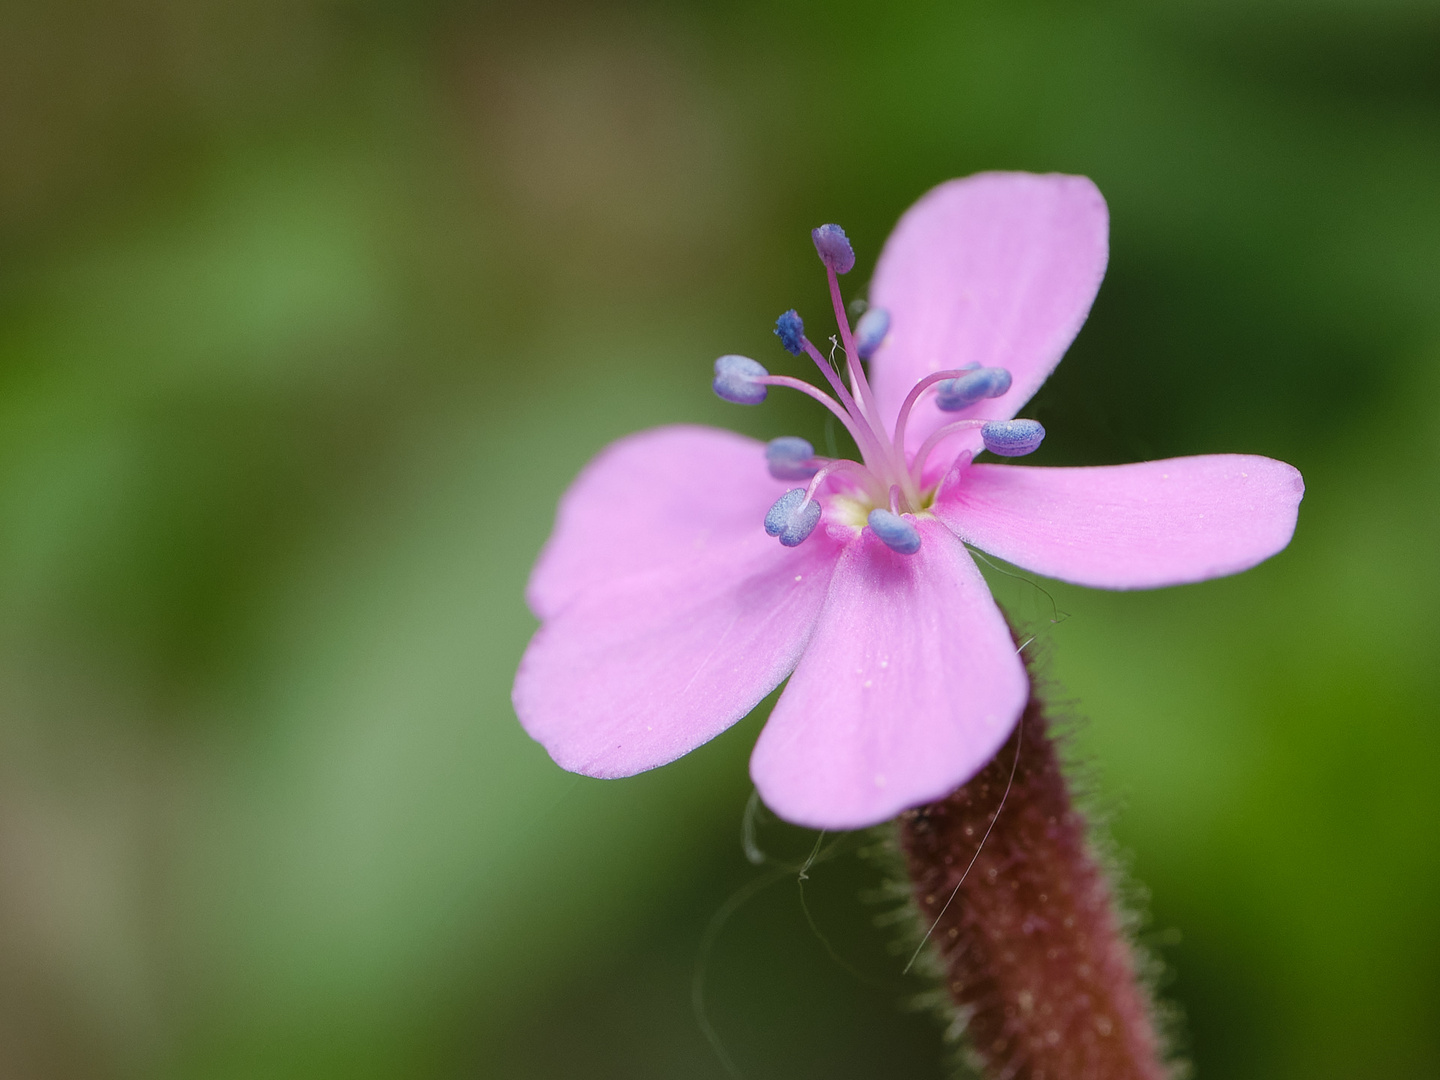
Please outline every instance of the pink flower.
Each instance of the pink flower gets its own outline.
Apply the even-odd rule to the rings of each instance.
[[[562,499],[555,529],[529,580],[528,602],[542,622],[519,668],[512,697],[521,722],[563,768],[595,777],[624,777],[673,761],[738,721],[787,676],[791,679],[755,746],[750,771],[763,800],[779,815],[798,824],[830,830],[868,826],[945,795],[977,772],[1008,737],[1026,701],[1029,683],[1008,630],[965,544],[1045,576],[1093,587],[1130,590],[1191,582],[1243,571],[1282,549],[1291,538],[1304,485],[1294,467],[1261,456],[1209,455],[1111,467],[1043,468],[971,462],[981,447],[1012,457],[1035,448],[1044,430],[1014,416],[1054,368],[1087,315],[1107,265],[1108,216],[1104,200],[1088,178],[991,172],[949,182],[931,191],[904,215],[882,252],[871,288],[873,306],[851,333],[836,280],[855,260],[841,229],[825,225],[813,235],[827,272],[847,359],[843,380],[805,338],[798,314],[787,312],[776,325],[783,344],[816,360],[834,396],[735,356],[716,363],[715,390],[729,400],[756,404],[771,386],[792,386],[822,400],[855,436],[862,462],[819,459],[802,439],[757,442],[722,430],[680,425],[639,433],[612,444],[590,463]]]

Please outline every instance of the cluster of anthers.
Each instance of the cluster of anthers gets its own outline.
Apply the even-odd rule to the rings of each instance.
[[[715,360],[713,388],[718,396],[735,404],[755,405],[765,400],[770,386],[786,386],[808,395],[829,409],[852,436],[863,460],[819,458],[808,440],[790,435],[771,440],[765,449],[769,474],[782,481],[808,481],[807,486],[789,489],[772,505],[763,522],[767,533],[789,548],[800,545],[813,533],[828,509],[830,523],[842,529],[870,529],[887,547],[905,556],[916,553],[922,538],[912,519],[929,511],[945,471],[928,468],[932,455],[949,436],[978,427],[986,449],[1000,456],[1019,457],[1035,451],[1044,439],[1044,429],[1036,420],[964,418],[938,427],[912,454],[905,450],[906,423],[920,398],[933,390],[939,410],[958,413],[983,400],[1001,397],[1010,389],[1012,378],[1008,369],[975,364],[930,373],[914,384],[900,408],[892,431],[886,429],[863,367],[891,331],[888,311],[870,306],[851,329],[837,279],[856,264],[853,248],[839,225],[827,224],[812,230],[812,239],[825,268],[845,359],[844,379],[805,334],[801,316],[792,308],[778,317],[775,332],[787,352],[811,357],[835,394],[833,397],[805,380],[770,373],[757,361],[741,355],[725,355]]]

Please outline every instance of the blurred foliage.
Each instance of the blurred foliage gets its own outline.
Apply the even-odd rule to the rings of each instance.
[[[784,370],[769,324],[788,305],[821,316],[825,295],[805,229],[840,220],[861,250],[856,291],[897,214],[934,182],[988,167],[1085,172],[1107,193],[1113,217],[1112,266],[1089,325],[1037,402],[1050,462],[1100,462],[1223,450],[1267,453],[1300,466],[1309,491],[1292,549],[1240,578],[1151,594],[1108,595],[993,576],[997,596],[1038,632],[1120,843],[1151,893],[1152,928],[1201,1078],[1433,1077],[1440,1069],[1440,849],[1434,844],[1440,507],[1440,6],[1420,0],[907,3],[477,4],[383,0],[7,0],[0,21],[0,1070],[14,1077],[722,1077],[689,1008],[692,969],[710,916],[755,875],[738,844],[756,717],[671,768],[612,784],[566,777],[519,731],[507,701],[511,672],[533,626],[520,590],[564,484],[606,440],[641,426],[684,419],[825,441],[822,418],[795,401],[731,410],[707,393],[708,362],[720,352],[747,351]],[[863,980],[831,961],[784,879],[738,910],[715,943],[705,985],[711,1020],[746,1077],[941,1076],[941,1045],[872,923],[874,874],[847,849],[805,884],[814,922]],[[810,840],[770,825],[765,840],[802,856]]]

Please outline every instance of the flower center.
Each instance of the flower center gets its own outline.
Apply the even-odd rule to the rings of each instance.
[[[842,376],[805,335],[803,320],[793,308],[780,316],[774,329],[784,348],[793,355],[808,354],[824,376],[834,396],[803,380],[769,374],[761,364],[747,357],[726,354],[715,361],[713,387],[718,396],[738,404],[760,404],[771,386],[787,386],[815,399],[840,420],[857,444],[862,461],[818,457],[808,441],[790,435],[770,441],[765,451],[768,469],[777,479],[809,482],[786,492],[765,516],[764,529],[786,546],[799,546],[825,518],[832,527],[857,533],[867,527],[894,551],[908,555],[920,550],[920,537],[912,519],[930,510],[937,486],[923,484],[929,458],[947,437],[962,430],[979,429],[986,449],[1003,456],[1026,455],[1038,447],[1045,433],[1037,421],[963,419],[939,426],[912,455],[906,452],[906,429],[916,403],[933,389],[939,409],[952,413],[1007,392],[1013,379],[1007,369],[972,365],[928,374],[913,386],[897,413],[893,429],[884,423],[863,367],[884,341],[892,322],[886,310],[869,307],[851,331],[837,277],[854,267],[854,251],[840,226],[826,224],[812,231],[812,238],[825,269],[845,360]]]

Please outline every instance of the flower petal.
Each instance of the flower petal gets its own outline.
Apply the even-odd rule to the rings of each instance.
[[[665,563],[702,557],[708,549],[760,532],[766,512],[789,485],[768,475],[762,443],[719,429],[678,425],[637,433],[610,444],[589,463],[562,497],[554,529],[534,568],[527,589],[527,601],[538,618],[547,619],[590,586],[639,573]]]
[[[941,423],[963,418],[1007,419],[1017,414],[1056,365],[1085,320],[1101,282],[1108,258],[1108,212],[1102,196],[1089,178],[1056,174],[983,173],[939,185],[924,196],[903,215],[881,253],[871,289],[871,301],[891,314],[891,331],[871,363],[871,380],[884,421],[891,426],[912,386],[927,373],[971,364],[1008,369],[1014,381],[1005,394],[950,414],[938,409],[932,392],[917,405],[907,426],[906,448],[912,452]],[[979,435],[969,431],[950,440],[952,457],[960,448],[979,449]]]
[[[751,761],[751,774],[765,803],[785,820],[815,828],[848,829],[877,824],[904,809],[940,798],[973,775],[1008,737],[1028,697],[1028,680],[1005,622],[967,551],[939,522],[921,519],[922,547],[913,557],[893,553],[867,531],[843,553],[812,640],[759,739]]]
[[[781,547],[752,519],[748,536],[722,544],[710,544],[684,561],[588,587],[540,627],[526,650],[511,695],[522,726],[567,770],[599,777],[627,776],[664,764],[701,745],[744,716],[792,670],[820,612],[839,548],[822,532],[794,550]]]
[[[1077,584],[1114,589],[1150,588],[1199,581],[1248,569],[1286,547],[1293,533],[1304,486],[1299,472],[1283,462],[1251,455],[1207,455],[1117,466],[1053,468],[985,464],[972,466],[942,495],[934,510],[963,540],[1027,570]]]

